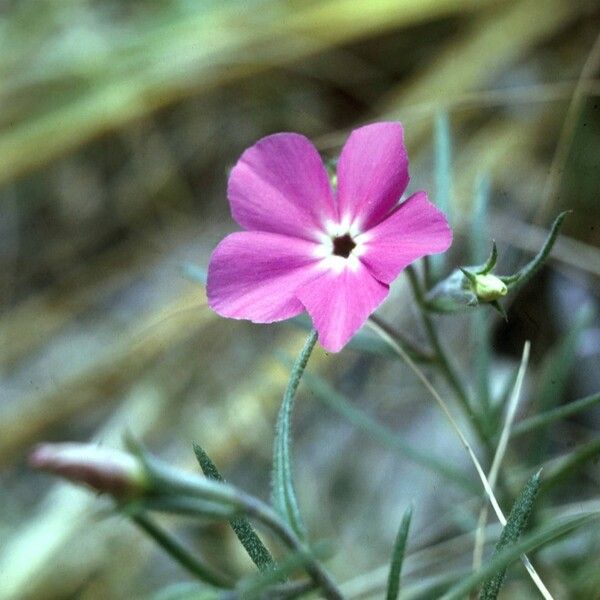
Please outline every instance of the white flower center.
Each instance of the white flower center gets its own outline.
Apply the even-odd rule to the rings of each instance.
[[[331,221],[325,222],[324,231],[319,232],[317,236],[320,242],[315,253],[322,259],[320,263],[323,269],[332,270],[337,273],[347,268],[356,271],[360,265],[359,257],[365,250],[364,243],[366,236],[360,232],[357,221],[351,222],[349,218],[344,218],[339,223]]]

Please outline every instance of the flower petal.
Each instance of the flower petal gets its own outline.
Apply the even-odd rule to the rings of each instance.
[[[315,240],[317,232],[321,232],[326,221],[336,219],[337,214],[327,172],[317,151],[310,141],[302,135],[291,133],[280,133],[263,138],[244,152],[232,171],[229,179],[228,192],[233,218],[243,227],[249,230],[272,232]]]
[[[355,268],[345,267],[339,272],[329,269],[318,278],[308,282],[298,290],[298,297],[307,310],[319,335],[319,341],[326,350],[337,353],[349,341],[352,336],[365,322],[370,314],[381,304],[388,294],[389,288],[372,277],[364,266],[358,260]]]
[[[444,214],[429,201],[425,192],[417,192],[411,196],[383,221],[357,239],[365,247],[359,259],[368,267],[370,273],[378,280],[388,284],[392,282],[406,266],[423,256],[443,252],[452,244],[452,232]]]
[[[357,219],[360,230],[365,231],[381,221],[399,200],[409,182],[408,167],[408,159],[403,140],[403,130],[401,124],[394,122],[383,122],[362,127],[353,131],[343,148],[337,167],[337,191],[338,208],[341,220],[349,219],[351,223]]]
[[[320,273],[316,266],[319,259],[313,256],[317,245],[309,241],[266,232],[237,232],[226,237],[217,247],[211,257],[208,270],[207,293],[209,307],[222,316],[240,319],[246,319],[259,323],[266,323],[283,320],[303,312],[304,308],[296,296],[298,288]]]

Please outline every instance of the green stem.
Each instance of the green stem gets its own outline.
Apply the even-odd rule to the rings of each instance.
[[[464,413],[473,424],[481,441],[485,444],[487,450],[489,450],[489,440],[482,422],[473,410],[470,403],[467,392],[443,347],[427,308],[423,292],[418,279],[416,272],[411,265],[406,270],[415,300],[420,310],[421,318],[428,337],[437,359],[437,363],[443,376],[454,392],[460,406]]]
[[[178,541],[168,533],[162,529],[151,519],[147,516],[142,514],[137,514],[132,516],[133,521],[146,533],[152,538],[170,555],[180,564],[191,573],[197,576],[200,580],[220,588],[231,589],[234,584],[222,575],[214,571],[195,557]]]
[[[600,402],[600,392],[551,410],[547,411],[535,416],[522,421],[513,428],[511,434],[514,437],[524,434],[536,429],[550,424],[558,420],[566,418],[588,408],[592,407]]]
[[[306,537],[306,533],[296,497],[293,482],[291,451],[291,418],[296,392],[309,359],[318,337],[317,331],[312,329],[299,355],[293,365],[290,377],[284,395],[281,407],[278,415],[273,455],[272,503],[280,513],[290,524],[296,533],[302,538]]]
[[[373,314],[369,317],[371,321],[375,323],[391,337],[402,347],[414,361],[424,363],[432,362],[436,359],[431,353],[423,351],[401,333],[377,316]]]
[[[225,507],[230,506],[239,512],[262,523],[267,527],[291,550],[306,559],[304,569],[318,587],[322,590],[323,596],[329,600],[344,600],[335,582],[308,548],[276,511],[264,502],[231,485],[177,470],[146,454],[142,458],[152,480],[164,511],[179,514],[178,503],[169,504],[171,500],[188,498],[182,514],[190,515],[195,513],[200,516],[205,516],[205,500],[222,503]],[[197,511],[194,507],[194,499],[197,499]]]

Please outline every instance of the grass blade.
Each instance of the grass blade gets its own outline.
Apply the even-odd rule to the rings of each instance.
[[[376,324],[369,322],[370,326],[376,330],[382,338],[390,344],[409,367],[433,397],[457,435],[460,441],[470,458],[480,479],[489,500],[500,523],[504,526],[507,522],[505,517],[480,463],[469,442],[451,412],[447,404],[430,382],[424,373],[395,341],[387,335],[385,331],[378,328]],[[532,580],[545,598],[551,598],[539,576],[525,555],[522,560]]]
[[[335,411],[359,429],[363,430],[379,443],[394,450],[404,457],[445,478],[466,490],[472,493],[477,493],[479,489],[472,480],[457,469],[438,459],[434,456],[416,449],[405,442],[392,430],[380,424],[356,407],[342,394],[336,390],[320,376],[312,373],[306,373],[304,379],[307,386],[315,396],[329,408]]]
[[[504,423],[500,437],[488,476],[491,488],[495,487],[501,464],[504,457],[510,436],[510,433],[521,394],[521,390],[528,364],[530,348],[530,342],[526,341],[524,347],[522,357],[517,376],[510,399],[507,404],[506,414],[504,419]],[[475,540],[473,556],[473,565],[475,569],[480,568],[485,540],[485,524],[487,520],[488,509],[488,505],[486,502],[482,507],[480,513]]]
[[[450,126],[448,116],[446,112],[442,111],[436,115],[435,124],[435,187],[436,193],[435,202],[439,209],[446,214],[447,218],[451,223],[451,212],[450,202],[452,190],[451,157],[452,151]],[[445,268],[445,254],[435,255],[430,257],[433,281],[438,280]]]
[[[293,366],[289,381],[283,399],[277,422],[275,435],[272,480],[272,502],[276,509],[301,539],[305,538],[305,527],[299,509],[294,488],[291,455],[291,421],[293,405],[297,389],[312,351],[317,340],[317,332],[313,330],[309,335],[298,357]]]
[[[246,517],[241,516],[232,518],[229,522],[235,534],[253,562],[257,566],[259,570],[264,571],[274,566],[275,562],[269,551],[265,546]],[[216,466],[201,446],[194,444],[193,446],[196,457],[205,476],[218,481],[225,481]]]
[[[600,517],[600,511],[597,511],[554,522],[539,528],[521,539],[521,540],[499,552],[497,556],[491,560],[478,571],[463,579],[442,596],[440,600],[462,600],[479,584],[500,570],[505,568],[523,554],[534,550],[576,529],[592,523]]]
[[[543,485],[544,491],[548,490],[564,480],[574,476],[588,463],[597,458],[600,453],[600,437],[588,442],[580,445],[574,450],[566,455],[556,459],[548,469]]]
[[[596,393],[552,410],[547,411],[535,416],[522,421],[513,428],[512,435],[513,437],[521,435],[549,425],[557,421],[574,415],[582,411],[595,406],[600,403],[600,393]]]
[[[582,334],[591,321],[594,312],[586,305],[577,314],[573,325],[569,332],[560,340],[548,355],[543,366],[536,392],[537,406],[538,411],[545,411],[555,407],[560,400],[566,388],[569,376],[576,362],[577,348]],[[530,456],[533,464],[541,462],[547,454],[548,446],[548,441],[544,427],[539,427],[532,445]]]
[[[161,547],[180,564],[202,581],[213,586],[221,588],[229,589],[233,587],[232,583],[222,575],[217,573],[210,567],[192,555],[174,538],[168,533],[161,528],[149,517],[143,514],[137,514],[132,516],[133,521]]]
[[[540,487],[540,470],[535,475],[530,478],[515,502],[495,549],[494,558],[503,550],[516,543],[525,529],[533,508],[534,501]],[[501,569],[485,582],[479,596],[480,600],[496,600],[504,580],[506,572],[506,568]]]
[[[400,579],[402,567],[412,514],[412,506],[409,506],[404,513],[395,542],[390,568],[387,589],[386,600],[397,600],[400,589]]]

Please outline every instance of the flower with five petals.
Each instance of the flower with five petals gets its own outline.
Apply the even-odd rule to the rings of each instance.
[[[332,189],[327,172],[317,151],[306,137],[293,133],[283,133],[267,136],[245,151],[231,172],[227,190],[233,218],[246,230],[228,235],[215,249],[209,263],[207,289],[209,306],[222,316],[262,323],[281,321],[307,311],[317,331],[321,345],[332,353],[339,351],[389,294],[389,286],[405,267],[421,257],[445,251],[451,245],[452,233],[445,217],[428,199],[425,192],[416,192],[403,202],[399,201],[409,182],[407,153],[404,146],[402,125],[395,122],[383,122],[362,127],[353,131],[343,148],[337,166],[337,190]]]

